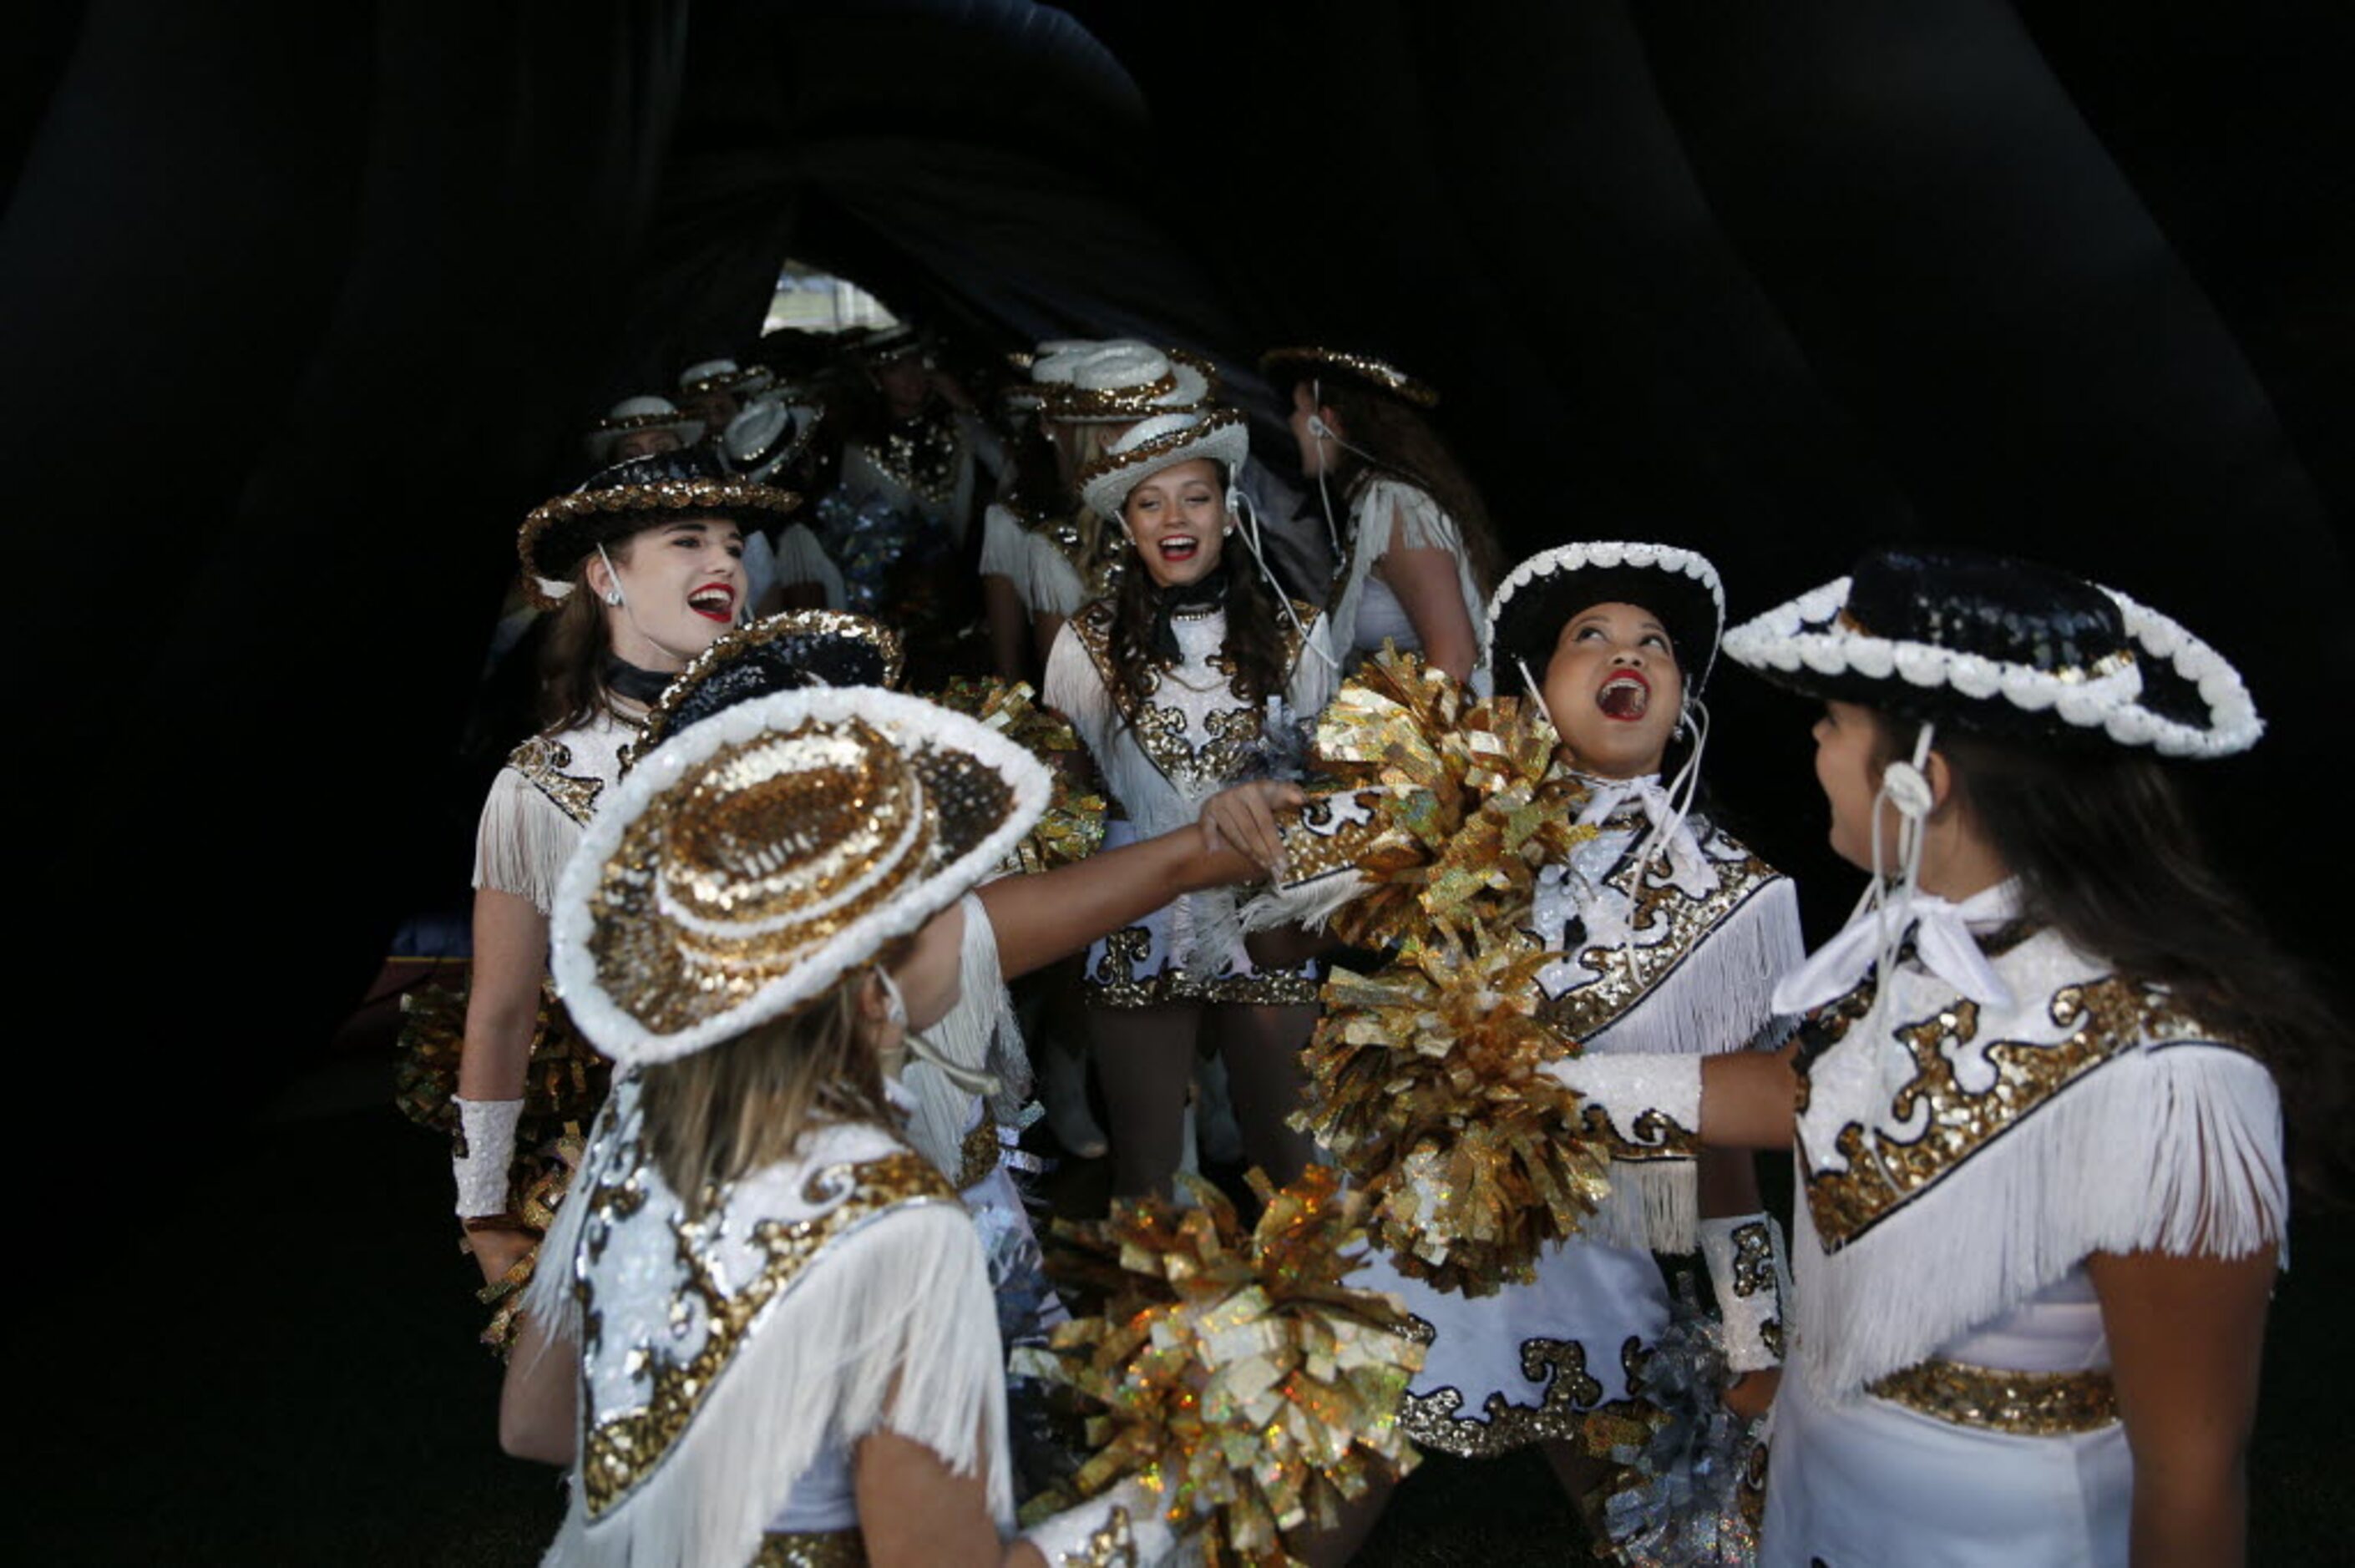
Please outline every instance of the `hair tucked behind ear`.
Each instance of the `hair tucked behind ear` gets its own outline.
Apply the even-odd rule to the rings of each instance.
[[[603,603],[587,582],[588,559],[594,559],[593,552],[570,573],[571,590],[555,610],[539,652],[539,695],[536,715],[543,733],[581,727],[611,710],[603,673],[612,644]],[[634,540],[627,538],[606,545],[608,554],[617,561],[627,561]]]
[[[2023,914],[2055,928],[2078,948],[2102,957],[2130,980],[2166,987],[2193,1017],[2258,1055],[2275,1075],[2289,1127],[2292,1167],[2309,1193],[2336,1202],[2348,1192],[2339,1111],[2347,1098],[2343,1026],[2303,968],[2271,941],[2253,909],[2209,864],[2167,765],[2151,757],[1942,733],[1933,742],[1955,776],[1955,799],[2021,884]],[[1878,766],[1911,753],[1919,726],[1876,713]]]

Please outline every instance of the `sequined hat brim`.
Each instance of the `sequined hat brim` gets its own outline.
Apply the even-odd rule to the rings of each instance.
[[[603,1054],[633,1066],[677,1060],[804,1007],[895,938],[912,934],[994,869],[1039,820],[1048,802],[1050,783],[1044,767],[1022,747],[978,722],[915,698],[873,689],[825,689],[783,693],[740,705],[675,736],[623,778],[565,865],[551,919],[551,966],[559,994],[582,1033]],[[885,736],[919,774],[936,825],[928,859],[815,942],[781,948],[774,965],[748,965],[749,978],[737,982],[691,970],[681,956],[683,929],[661,906],[654,860],[666,813],[677,808],[683,784],[722,751],[814,725],[845,725],[858,720]]]
[[[2117,606],[2130,649],[2091,668],[2051,671],[1923,641],[1879,636],[1847,614],[1851,579],[1844,576],[1727,631],[1726,656],[1772,683],[1806,697],[1853,702],[1909,719],[2004,736],[2148,748],[2162,756],[2190,759],[2233,755],[2254,745],[2264,728],[2239,673],[2221,653],[2174,620],[2112,588],[2100,588]]]
[[[797,493],[750,481],[698,479],[577,491],[554,498],[530,513],[518,533],[517,551],[527,592],[540,609],[554,609],[562,599],[549,585],[562,585],[591,550],[682,514],[723,517],[739,523],[788,514],[801,504]]]
[[[1559,546],[1532,556],[1517,566],[1492,596],[1487,616],[1487,661],[1500,675],[1524,661],[1540,679],[1568,619],[1593,604],[1614,601],[1636,604],[1657,615],[1668,630],[1689,692],[1700,693],[1713,668],[1723,620],[1722,588],[1713,565],[1696,552],[1667,545],[1622,541],[1593,541]]]
[[[1441,398],[1435,388],[1391,365],[1370,356],[1312,346],[1295,346],[1268,351],[1260,360],[1261,371],[1273,383],[1286,371],[1297,381],[1338,376],[1389,394],[1423,410],[1435,408]]]
[[[1229,482],[1232,483],[1249,452],[1249,433],[1241,415],[1223,408],[1189,426],[1145,441],[1129,450],[1113,451],[1089,466],[1079,477],[1083,502],[1100,516],[1117,520],[1131,491],[1145,478],[1182,462],[1204,459],[1222,464]]]

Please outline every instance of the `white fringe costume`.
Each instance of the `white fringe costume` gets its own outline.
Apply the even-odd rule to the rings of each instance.
[[[552,907],[558,877],[603,795],[621,776],[620,752],[639,735],[634,719],[602,711],[586,725],[549,735],[535,736],[516,747],[495,778],[479,820],[473,885],[523,896],[545,917]],[[627,704],[619,710],[627,715],[644,712]]]
[[[1111,652],[1112,602],[1098,599],[1066,622],[1051,651],[1043,683],[1045,704],[1069,718],[1125,817],[1107,824],[1104,848],[1118,848],[1194,822],[1204,800],[1241,778],[1263,732],[1263,715],[1237,696],[1224,670],[1225,610],[1175,615],[1171,622],[1181,657],[1175,666],[1156,670],[1139,712],[1124,715],[1116,699]],[[1243,949],[1231,890],[1191,895],[1090,947],[1083,973],[1083,993],[1092,1003],[1138,1008],[1173,1001],[1259,1003],[1313,1002],[1317,986],[1307,969],[1256,971]],[[1325,655],[1326,628],[1313,609],[1295,604],[1313,647],[1287,631],[1284,650],[1291,669],[1283,702],[1300,721],[1313,720],[1331,697],[1335,674]],[[1198,932],[1221,932],[1217,950],[1199,950]]]
[[[1688,822],[1674,853],[1639,867],[1635,853],[1651,825],[1634,796],[1597,792],[1600,834],[1541,874],[1524,928],[1542,945],[1566,953],[1541,975],[1546,1015],[1590,1055],[1713,1054],[1746,1048],[1769,1032],[1772,983],[1803,954],[1794,885],[1735,841],[1700,819]],[[1398,1293],[1433,1332],[1424,1366],[1409,1387],[1404,1423],[1418,1446],[1465,1457],[1494,1457],[1541,1440],[1572,1438],[1593,1410],[1643,1398],[1642,1364],[1669,1323],[1670,1295],[1653,1252],[1693,1252],[1698,1242],[1695,1163],[1687,1156],[1614,1166],[1611,1196],[1580,1236],[1550,1248],[1537,1259],[1535,1281],[1472,1298],[1401,1275],[1379,1251],[1351,1283]]]
[[[1796,1150],[1803,1194],[1793,1235],[1798,1340],[1775,1409],[1762,1561],[1774,1564],[1903,1563],[1933,1568],[2060,1563],[2126,1564],[2133,1468],[2107,1373],[2110,1354],[2084,1260],[2095,1252],[2230,1257],[2281,1249],[2288,1214],[2277,1092],[2261,1064],[2173,1009],[2164,992],[2130,984],[2049,931],[2004,930],[2014,895],[2007,884],[1963,904],[2011,1001],[1975,1003],[1906,956],[1874,1012],[1870,985],[1812,1015],[1802,1035],[1806,1086]]]
[[[1422,641],[1396,593],[1375,570],[1383,557],[1397,549],[1445,549],[1454,557],[1458,587],[1465,604],[1467,631],[1476,639],[1487,614],[1457,524],[1424,490],[1389,477],[1372,477],[1356,488],[1350,501],[1345,558],[1328,605],[1331,637],[1346,668],[1352,668],[1390,642],[1402,652],[1421,652]]]
[[[749,1563],[770,1535],[820,1536],[858,1530],[852,1465],[859,1439],[887,1430],[925,1445],[958,1473],[982,1476],[1001,1533],[1011,1528],[1012,1494],[1004,1446],[1005,1378],[995,1313],[975,1230],[947,1182],[930,1163],[877,1127],[828,1123],[808,1133],[796,1155],[730,1184],[705,1218],[690,1221],[647,1152],[635,1075],[619,1084],[549,1247],[574,1266],[540,1272],[528,1308],[551,1333],[551,1354],[576,1347],[581,1359],[579,1450],[565,1522],[546,1559],[552,1563]]]

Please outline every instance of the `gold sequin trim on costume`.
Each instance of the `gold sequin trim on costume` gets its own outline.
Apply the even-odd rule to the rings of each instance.
[[[2115,976],[2057,990],[2047,1005],[2052,1023],[2072,1032],[2053,1043],[1996,1041],[1983,1048],[1994,1081],[1976,1094],[1957,1082],[1954,1056],[1977,1038],[1980,1013],[1977,1003],[1961,999],[1934,1016],[1892,1031],[1913,1057],[1914,1073],[1893,1096],[1887,1120],[1902,1124],[1927,1107],[1923,1132],[1907,1141],[1850,1121],[1834,1138],[1846,1169],[1831,1171],[1808,1155],[1804,1131],[1799,1135],[1800,1162],[1811,1217],[1826,1253],[1838,1251],[1962,1166],[1998,1138],[2076,1083],[2148,1038],[2193,1039],[2237,1049],[2179,1012],[2165,993]],[[1851,1009],[1845,1001],[1832,1005],[1835,1027],[1845,1027]]]
[[[1585,1040],[1632,1011],[1655,989],[1667,980],[1713,931],[1782,877],[1779,873],[1727,834],[1711,834],[1706,850],[1733,852],[1728,859],[1709,852],[1707,863],[1719,880],[1714,891],[1697,898],[1677,886],[1657,861],[1649,869],[1631,852],[1601,879],[1601,885],[1628,897],[1627,939],[1583,946],[1569,953],[1572,967],[1592,977],[1578,980],[1545,1001],[1540,1014],[1572,1039]],[[1605,829],[1644,827],[1643,820],[1614,815]],[[1562,932],[1531,932],[1541,944],[1555,946]]]
[[[766,1256],[751,1277],[734,1283],[722,1278],[713,1262],[729,1193],[723,1191],[699,1219],[673,1218],[677,1289],[669,1324],[647,1326],[644,1340],[623,1349],[646,1398],[635,1407],[591,1412],[579,1469],[587,1512],[593,1520],[623,1500],[673,1450],[765,1311],[788,1293],[828,1246],[884,1214],[915,1204],[959,1202],[941,1173],[919,1155],[902,1150],[873,1160],[829,1165],[811,1173],[805,1187],[805,1201],[833,1205],[809,1220],[760,1222],[751,1237]],[[621,1150],[616,1178],[591,1192],[584,1246],[591,1258],[601,1255],[614,1223],[645,1202],[645,1175],[649,1156],[642,1135],[634,1147]],[[582,1309],[584,1355],[593,1361],[604,1359],[603,1320],[587,1280],[576,1285]],[[670,1329],[700,1319],[706,1329],[697,1350],[684,1356],[675,1348]]]
[[[2115,1386],[2107,1372],[2091,1372],[2041,1373],[1995,1369],[1934,1358],[1896,1372],[1868,1384],[1870,1393],[1948,1424],[2022,1436],[2061,1436],[2094,1432],[2119,1420]]]
[[[880,442],[863,448],[869,461],[886,478],[928,503],[943,505],[954,496],[964,450],[964,440],[952,422],[921,417],[914,420],[894,424]]]
[[[1135,1009],[1172,1003],[1263,1005],[1306,1005],[1317,1001],[1322,985],[1310,966],[1291,969],[1254,969],[1252,973],[1205,977],[1189,974],[1174,963],[1156,971],[1138,973],[1149,955],[1152,936],[1146,927],[1124,927],[1105,937],[1103,958],[1081,980],[1081,991],[1087,1003],[1113,1009]]]
[[[1112,643],[1114,607],[1109,600],[1096,600],[1082,608],[1069,623],[1093,664],[1101,683],[1129,726],[1141,750],[1172,785],[1190,798],[1232,781],[1261,735],[1262,709],[1231,696],[1233,664],[1221,654],[1210,657],[1209,667],[1228,678],[1231,706],[1208,715],[1203,724],[1209,738],[1199,749],[1191,743],[1184,713],[1152,701],[1167,672],[1157,663],[1147,668],[1141,703],[1128,697],[1119,678]],[[1288,677],[1302,653],[1304,631],[1312,627],[1318,613],[1315,607],[1294,600],[1302,630],[1286,622],[1280,628],[1282,645],[1279,662]]]
[[[868,1561],[861,1532],[856,1529],[831,1531],[800,1532],[770,1531],[764,1534],[750,1568],[865,1568]]]
[[[1541,1441],[1575,1439],[1584,1431],[1588,1415],[1604,1397],[1604,1386],[1587,1371],[1585,1348],[1578,1340],[1534,1339],[1523,1341],[1519,1356],[1524,1377],[1546,1385],[1540,1401],[1535,1405],[1513,1404],[1499,1391],[1491,1392],[1477,1420],[1461,1417],[1465,1396],[1459,1389],[1444,1385],[1423,1395],[1409,1391],[1402,1398],[1401,1425],[1416,1446],[1462,1457],[1491,1458]],[[1428,1344],[1436,1339],[1433,1326],[1420,1317],[1410,1319],[1412,1335]],[[1622,1354],[1641,1356],[1640,1341],[1631,1338]]]
[[[965,1135],[961,1146],[959,1168],[954,1183],[960,1192],[969,1189],[986,1178],[998,1165],[1000,1144],[997,1126],[992,1118],[986,1117]]]
[[[1092,1533],[1079,1550],[1060,1554],[1055,1568],[1137,1568],[1140,1561],[1134,1538],[1131,1516],[1125,1506],[1114,1505],[1105,1524]]]
[[[580,775],[566,771],[574,766],[570,747],[548,736],[536,736],[515,747],[506,763],[575,822],[585,829],[589,825],[604,782],[593,775]]]

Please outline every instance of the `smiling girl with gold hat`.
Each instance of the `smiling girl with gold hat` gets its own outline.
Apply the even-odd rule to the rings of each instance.
[[[565,869],[554,918],[554,969],[584,1033],[630,1070],[600,1124],[549,1248],[570,1265],[543,1272],[508,1379],[501,1432],[511,1451],[573,1465],[570,1510],[549,1561],[618,1563],[997,1562],[1011,1520],[1003,1361],[978,1240],[946,1180],[896,1134],[890,1085],[915,1032],[933,1026],[958,1000],[970,919],[986,920],[1005,973],[1032,969],[1178,893],[1249,870],[1188,829],[1055,872],[998,881],[964,896],[1031,827],[1050,788],[1039,762],[990,727],[915,699],[873,690],[822,690],[757,698],[686,729],[634,767]],[[1173,1545],[1163,1499],[1135,1481],[1042,1523],[1002,1552],[1007,1563],[1159,1561]]]

